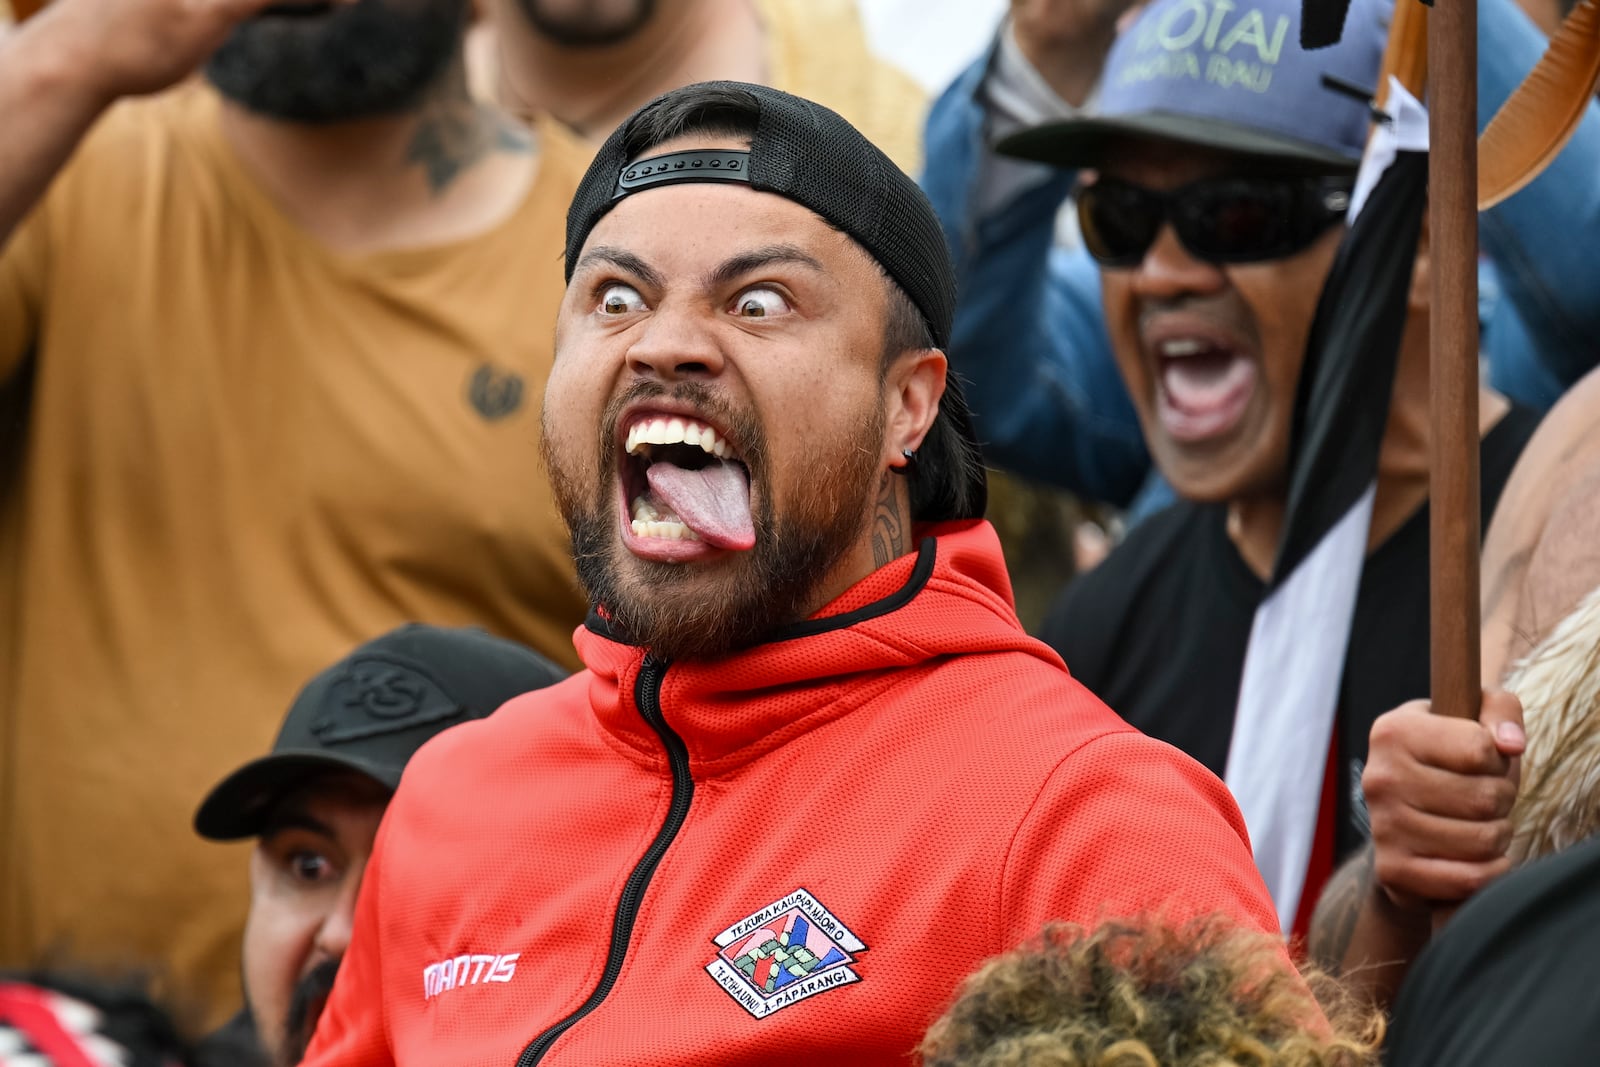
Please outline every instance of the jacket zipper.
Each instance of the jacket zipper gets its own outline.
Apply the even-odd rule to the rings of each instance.
[[[635,700],[643,719],[659,736],[666,751],[672,779],[672,793],[668,811],[661,828],[627,880],[617,905],[606,963],[596,988],[580,1007],[536,1037],[520,1054],[515,1067],[532,1067],[542,1060],[551,1047],[567,1030],[598,1007],[613,988],[623,964],[638,910],[656,869],[686,819],[693,793],[686,745],[665,722],[660,702],[660,691],[668,665],[646,655],[635,686]]]

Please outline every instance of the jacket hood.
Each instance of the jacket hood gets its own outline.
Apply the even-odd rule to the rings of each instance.
[[[776,630],[762,643],[710,661],[668,663],[660,686],[661,706],[668,725],[684,739],[695,771],[714,773],[726,763],[741,763],[777,746],[794,731],[808,730],[889,688],[904,669],[949,656],[1024,651],[1065,670],[1054,650],[1024,634],[1014,611],[1011,588],[996,533],[985,520],[968,520],[925,527],[917,550],[874,571],[810,619]],[[660,741],[638,713],[635,688],[648,650],[625,642],[596,614],[574,635],[578,651],[590,673],[590,702],[605,729],[652,762],[663,759]]]

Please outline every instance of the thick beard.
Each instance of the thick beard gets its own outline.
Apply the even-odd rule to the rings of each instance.
[[[283,1042],[283,1067],[290,1067],[301,1063],[334,983],[340,960],[324,960],[296,984],[286,1015]]]
[[[418,5],[387,0],[358,0],[354,5],[338,5],[324,14],[297,16],[267,14],[241,22],[207,63],[206,76],[223,95],[251,111],[275,119],[306,124],[327,124],[402,113],[415,109],[458,59],[468,13],[465,0],[424,0]]]
[[[691,382],[669,390],[645,383],[612,402],[603,420],[598,486],[584,485],[559,463],[546,432],[543,438],[546,461],[557,501],[572,535],[578,576],[592,603],[603,609],[615,631],[665,661],[706,661],[761,642],[776,628],[801,620],[818,607],[819,587],[858,544],[870,522],[870,503],[881,475],[878,465],[885,430],[884,413],[876,405],[854,438],[836,442],[829,450],[841,465],[830,469],[813,462],[808,488],[781,516],[774,511],[765,441],[758,425],[718,404],[705,387]],[[755,548],[728,556],[714,565],[659,563],[636,558],[622,544],[615,500],[617,418],[628,403],[665,397],[693,404],[734,435],[754,485],[767,490],[752,497]]]
[[[654,16],[658,0],[633,0],[633,7],[623,18],[603,19],[586,10],[568,15],[550,11],[541,0],[518,0],[518,5],[529,22],[540,35],[551,42],[564,47],[581,49],[610,47],[625,42],[639,32]]]

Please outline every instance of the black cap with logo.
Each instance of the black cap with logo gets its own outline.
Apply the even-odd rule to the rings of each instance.
[[[275,804],[290,791],[317,774],[349,770],[369,777],[391,790],[397,786],[407,761],[426,742],[451,725],[487,716],[512,698],[563,679],[565,671],[533,650],[475,629],[408,624],[366,643],[307,683],[292,704],[270,754],[241,766],[214,787],[197,810],[193,823],[199,835],[217,841],[258,836]]]

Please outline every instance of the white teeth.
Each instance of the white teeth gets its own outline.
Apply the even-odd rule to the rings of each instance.
[[[699,447],[706,452],[722,459],[732,457],[732,449],[710,426],[678,417],[658,417],[635,423],[629,430],[626,437],[625,449],[628,454],[638,454],[645,446],[683,443]]]
[[[1160,355],[1171,358],[1178,358],[1196,355],[1206,349],[1207,345],[1198,339],[1190,338],[1182,338],[1165,341],[1159,347]]]
[[[677,540],[696,541],[700,540],[699,536],[679,520],[648,520],[634,517],[630,524],[635,536],[643,538],[653,538],[669,540]]]
[[[664,513],[641,495],[632,502],[630,525],[635,535],[642,538],[697,541],[701,539],[675,515],[668,511]]]

